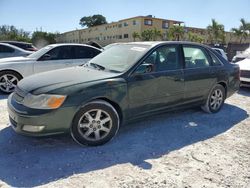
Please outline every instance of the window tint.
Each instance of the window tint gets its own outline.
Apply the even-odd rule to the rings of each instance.
[[[220,65],[221,67],[222,64],[218,58],[212,53],[210,53],[213,64],[213,65],[217,66],[215,65]]]
[[[68,59],[72,59],[71,51],[71,47],[69,46],[62,46],[54,48],[48,52],[44,55],[42,56],[42,60],[57,60]]]
[[[1,45],[0,46],[0,53],[13,53],[15,50],[14,49],[7,46]]]
[[[202,50],[200,48],[196,47],[183,47],[184,54],[185,60],[185,64],[186,68],[196,68],[209,67],[209,62],[206,56]]]
[[[180,63],[179,65],[177,49],[175,46],[162,46],[164,47],[160,47],[149,55],[144,62],[144,64],[152,64],[154,68],[154,72],[157,72],[171,70],[175,70],[180,68]]]
[[[222,52],[220,50],[216,49],[213,49],[220,54],[221,56],[222,54]]]
[[[73,46],[74,52],[74,59],[90,58],[92,58],[99,54],[100,52],[100,51],[93,48],[81,46],[75,46],[74,48]]]

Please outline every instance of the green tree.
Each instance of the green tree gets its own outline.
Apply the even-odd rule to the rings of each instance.
[[[153,40],[153,36],[154,36],[153,30],[145,30],[141,33],[141,37],[143,41],[149,41]]]
[[[34,33],[33,31],[32,38],[32,43],[36,46],[40,48],[41,47],[43,47],[49,44],[57,43],[56,42],[56,36],[58,35],[57,33],[53,33],[40,31],[35,31]]]
[[[140,38],[140,34],[137,32],[133,32],[132,35],[134,43],[136,40],[136,38]]]
[[[212,19],[212,24],[207,26],[208,36],[209,34],[209,39],[211,43],[216,44],[224,43],[225,41],[225,36],[224,25],[220,24],[214,19]]]
[[[249,24],[246,20],[245,22],[245,19],[241,18],[240,20],[241,24],[239,27],[240,28],[232,28],[231,31],[232,31],[234,36],[239,39],[239,40],[241,44],[243,39],[246,40],[249,35],[250,37],[250,22]]]
[[[174,40],[178,41],[183,39],[184,37],[184,32],[185,34],[184,29],[184,27],[182,26],[174,25],[170,27],[168,31],[168,40]]]
[[[155,28],[154,27],[152,39],[155,41],[159,38],[162,38],[162,34],[160,30],[158,30]]]
[[[203,43],[204,41],[204,37],[195,33],[191,32],[188,32],[188,40],[192,42],[194,42]]]
[[[104,24],[107,24],[106,18],[103,16],[99,14],[95,14],[97,15],[89,16],[85,16],[81,18],[79,24],[83,27],[87,26],[88,28],[91,27]]]
[[[11,40],[18,41],[31,42],[31,40],[29,36],[30,34],[29,32],[25,31],[22,29],[17,29],[15,26],[11,25],[12,26],[7,25],[3,25],[1,26],[0,27],[0,40]]]

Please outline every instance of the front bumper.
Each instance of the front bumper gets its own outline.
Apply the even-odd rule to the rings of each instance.
[[[26,107],[21,104],[17,103],[13,98],[13,94],[11,94],[8,99],[8,110],[10,122],[12,127],[15,131],[16,132],[23,135],[32,136],[44,136],[57,134],[66,133],[70,131],[70,129],[71,123],[76,112],[76,107],[64,107],[53,110],[41,110],[39,113],[39,110],[34,110],[34,114],[30,108]],[[41,131],[35,132],[31,132],[23,130],[23,129],[25,125],[34,126],[44,126],[44,127]]]

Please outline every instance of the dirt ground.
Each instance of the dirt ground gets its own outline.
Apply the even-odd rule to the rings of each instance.
[[[144,187],[188,187],[231,187],[236,188],[241,187],[250,188],[250,89],[244,88],[227,100],[222,110],[216,114],[206,114],[198,108],[162,114],[131,124],[122,127],[116,138],[104,146],[94,147],[80,147],[67,135],[43,138],[31,138],[18,135],[13,131],[9,125],[6,107],[7,96],[0,95],[0,187],[31,187],[35,186],[44,187],[98,187],[102,188],[109,187],[122,187],[126,188],[133,187],[137,188]]]

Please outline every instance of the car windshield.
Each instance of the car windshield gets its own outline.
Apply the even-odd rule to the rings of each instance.
[[[32,55],[27,56],[28,58],[37,59],[39,58],[53,48],[53,46],[47,46],[43,48],[42,48],[39,50],[31,54]]]
[[[93,67],[104,67],[101,69],[107,69],[113,71],[119,72],[123,72],[129,68],[139,60],[146,52],[150,47],[150,45],[129,44],[117,44],[105,50],[100,54],[94,58],[88,63],[91,65],[96,65]]]

